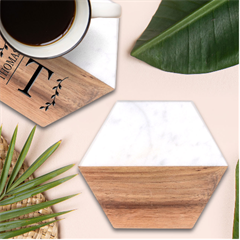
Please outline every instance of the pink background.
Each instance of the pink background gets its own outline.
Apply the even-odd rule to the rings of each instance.
[[[206,123],[229,165],[228,169],[223,178],[203,212],[195,227],[191,230],[114,230],[87,185],[82,176],[78,175],[72,180],[46,192],[47,198],[51,199],[81,192],[77,197],[55,206],[54,211],[61,211],[71,209],[78,209],[63,217],[66,219],[60,222],[60,238],[67,238],[232,238],[232,228],[235,193],[234,178],[235,167],[238,157],[238,66],[233,67],[213,73],[198,75],[183,75],[164,72],[154,68],[130,56],[130,52],[135,42],[148,24],[160,1],[156,0],[116,0],[122,7],[122,14],[120,28],[119,49],[117,81],[117,89],[112,93],[46,128],[37,127],[35,138],[27,158],[28,163],[33,162],[46,148],[59,139],[63,140],[61,146],[48,161],[37,171],[36,176],[74,162],[76,166],[63,176],[78,173],[77,166],[93,140],[114,104],[118,100],[190,100],[194,102]],[[3,124],[3,135],[9,140],[16,124],[19,123],[19,130],[16,147],[19,151],[34,124],[30,121],[5,105],[0,103],[0,119]]]

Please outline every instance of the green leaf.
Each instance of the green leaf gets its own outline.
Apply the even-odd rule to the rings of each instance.
[[[19,208],[6,211],[2,212],[0,212],[0,217],[1,221],[5,221],[22,215],[25,215],[32,212],[48,207],[66,200],[71,198],[79,194],[75,194],[73,195],[72,195],[56,199],[49,201],[43,202],[39,204],[34,205],[25,207],[23,208]]]
[[[238,64],[239,54],[239,0],[213,0],[209,1],[189,0],[163,0],[147,28],[138,40],[131,53],[131,55],[155,67],[165,71],[188,74],[206,73],[226,68]]]
[[[45,184],[26,191],[24,191],[16,195],[11,196],[1,201],[0,202],[0,206],[8,205],[11,204],[22,201],[23,200],[31,197],[39,193],[41,193],[57,186],[71,179],[77,175],[73,175],[66,177],[46,184]]]
[[[0,179],[0,196],[2,193],[2,197],[4,195],[3,191],[6,183],[9,171],[9,170],[11,163],[14,150],[16,139],[18,127],[17,125],[14,132],[10,143],[9,146],[5,160],[4,167],[3,165],[2,173]],[[1,196],[0,199],[2,198]]]
[[[23,234],[27,232],[33,231],[44,226],[48,225],[57,221],[59,220],[54,220],[56,221],[53,221],[45,223],[35,226],[30,227],[17,230],[1,233],[0,234],[0,239],[5,239],[10,238]]]
[[[233,234],[233,239],[239,239],[239,159],[236,167],[236,192],[235,209],[234,219]]]
[[[65,212],[54,213],[40,216],[32,218],[28,218],[6,222],[0,223],[0,232],[5,231],[12,229],[26,226],[32,224],[47,220],[48,219],[54,218],[61,215],[66,214],[72,211],[63,211]]]
[[[0,136],[1,138],[2,128],[2,124],[0,127]]]
[[[7,187],[7,191],[8,189],[11,185],[18,173],[28,152],[33,138],[35,132],[36,126],[32,129],[32,130],[23,148],[22,149],[21,153],[20,154],[13,170],[8,182]]]
[[[52,154],[59,146],[61,142],[60,140],[59,142],[58,142],[54,144],[45,151],[30,167],[14,182],[9,189],[9,191],[13,189],[23,182],[25,180],[39,168]]]
[[[29,189],[39,185],[61,174],[68,170],[74,166],[74,164],[73,164],[63,167],[51,172],[37,178],[31,180],[25,183],[24,183],[19,186],[15,188],[11,191],[7,192],[7,195],[11,195],[16,194],[20,192],[25,191]]]

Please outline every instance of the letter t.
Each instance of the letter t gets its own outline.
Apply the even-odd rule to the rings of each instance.
[[[48,71],[48,79],[49,81],[51,77],[54,72],[53,72],[47,68],[40,64],[34,60],[33,59],[29,59],[29,60],[26,65],[27,66],[32,63],[37,63],[35,64],[39,65],[37,69],[36,70],[28,83],[25,88],[25,89],[21,90],[23,89],[17,89],[26,95],[31,98],[31,95],[28,93],[32,86],[35,81],[43,68]]]

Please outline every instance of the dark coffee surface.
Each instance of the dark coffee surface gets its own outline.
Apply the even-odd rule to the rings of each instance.
[[[6,30],[12,37],[18,41],[28,45],[45,45],[55,41],[61,38],[69,29],[74,19],[75,13],[75,0],[29,0],[25,1],[19,0],[1,0],[1,7],[0,11],[2,24]]]

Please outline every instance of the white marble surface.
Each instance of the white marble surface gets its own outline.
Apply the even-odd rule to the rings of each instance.
[[[130,102],[117,102],[88,150],[80,164],[82,166],[227,166],[226,162],[195,106],[192,102]]]
[[[116,84],[117,57],[118,45],[119,19],[115,18],[95,18],[91,19],[91,23],[88,31],[85,37],[81,43],[72,51],[64,56],[67,59],[86,71],[90,73],[99,79],[113,88],[115,88]],[[111,0],[101,0],[104,2],[108,2]]]

